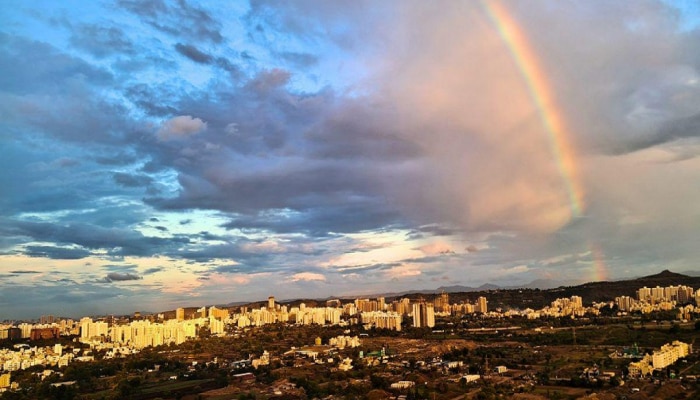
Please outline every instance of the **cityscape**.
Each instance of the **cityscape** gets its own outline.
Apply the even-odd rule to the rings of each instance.
[[[477,0],[442,2],[402,0],[92,0],[7,0],[0,9],[0,400],[193,400],[272,399],[283,400],[700,399],[700,165],[700,3],[696,0],[601,1],[597,0]]]
[[[591,393],[642,398],[689,398],[700,393],[700,351],[693,346],[700,330],[700,290],[682,284],[634,288],[634,296],[616,296],[614,300],[588,302],[579,295],[557,298],[541,307],[489,307],[489,296],[495,300],[513,289],[463,293],[409,293],[402,297],[280,301],[271,295],[266,301],[237,306],[208,306],[181,308],[156,314],[71,318],[43,315],[38,321],[8,322],[0,325],[0,390],[6,398],[154,398],[323,398],[377,398],[487,398],[503,396],[511,398],[579,398]],[[625,282],[630,289],[636,283],[676,280],[687,283],[695,278],[665,271],[657,275]],[[551,289],[550,294],[576,292],[576,287]],[[125,365],[137,365],[141,367],[124,371]]]

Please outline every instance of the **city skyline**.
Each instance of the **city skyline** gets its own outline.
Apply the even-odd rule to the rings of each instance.
[[[700,8],[692,2],[653,1],[624,2],[570,1],[525,4],[515,1],[487,1],[434,5],[417,2],[241,2],[237,3],[115,0],[99,2],[22,2],[0,10],[0,305],[0,319],[36,318],[40,315],[104,315],[260,300],[273,293],[280,299],[357,296],[459,285],[477,287],[486,283],[509,287],[541,279],[581,282],[639,277],[667,269],[678,272],[700,271],[700,189]]]

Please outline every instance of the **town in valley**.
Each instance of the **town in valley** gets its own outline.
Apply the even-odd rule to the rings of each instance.
[[[489,399],[501,398],[546,399],[597,398],[601,399],[696,398],[700,392],[700,356],[695,339],[700,336],[700,279],[665,271],[659,274],[627,281],[594,283],[554,289],[495,289],[471,292],[414,292],[392,297],[309,299],[278,302],[272,295],[265,301],[239,305],[191,307],[156,313],[137,312],[127,316],[89,316],[73,319],[44,314],[38,321],[6,321],[0,325],[0,399],[66,398],[101,399]],[[580,295],[592,287],[606,296],[605,286],[621,291],[617,297],[588,301]],[[517,298],[522,304],[504,304]]]

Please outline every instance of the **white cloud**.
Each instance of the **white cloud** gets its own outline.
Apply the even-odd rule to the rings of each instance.
[[[519,265],[510,268],[506,268],[505,271],[509,274],[516,273],[520,273],[529,271],[531,269],[526,265]]]
[[[290,280],[293,282],[306,281],[326,281],[326,279],[324,275],[318,273],[307,272],[303,272],[299,273],[293,274]]]
[[[412,265],[402,265],[400,266],[394,267],[387,270],[384,274],[386,278],[391,279],[395,279],[413,277],[419,276],[423,273],[414,266]]]

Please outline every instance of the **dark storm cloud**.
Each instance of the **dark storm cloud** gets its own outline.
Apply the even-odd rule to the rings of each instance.
[[[395,210],[386,208],[380,203],[368,203],[362,204],[340,204],[336,206],[329,205],[322,208],[307,209],[293,216],[279,218],[263,213],[256,215],[242,216],[234,218],[223,226],[228,229],[238,229],[255,231],[260,229],[278,233],[287,233],[302,232],[308,235],[318,237],[324,237],[335,234],[352,233],[379,229],[400,228],[404,223],[400,215]]]
[[[379,161],[397,161],[414,159],[421,156],[422,152],[420,147],[414,142],[407,140],[396,131],[392,132],[392,128],[385,125],[386,121],[391,118],[391,115],[383,115],[380,110],[369,110],[370,105],[349,101],[332,116],[306,135],[314,156],[326,159],[371,159]],[[362,117],[358,121],[358,115]]]
[[[370,179],[371,171],[358,169],[354,171],[352,166],[325,164],[326,165],[285,166],[244,176],[236,171],[230,171],[224,166],[216,170],[212,170],[207,177],[181,175],[179,179],[182,191],[179,197],[174,199],[151,199],[152,203],[168,209],[209,208],[235,212],[246,212],[270,209],[282,209],[287,208],[301,210],[335,203],[346,204],[346,198],[334,200],[335,195],[356,193],[361,194],[371,192],[372,185],[377,184]],[[361,199],[357,203],[365,201]]]
[[[138,16],[145,22],[157,30],[176,37],[183,37],[195,40],[206,41],[217,44],[222,43],[224,39],[221,33],[221,23],[205,10],[182,0],[171,2],[159,0],[118,0],[116,3],[118,7],[122,8]]]
[[[210,55],[205,53],[192,45],[188,45],[180,43],[177,43],[174,47],[178,53],[197,63],[204,64],[209,64],[213,61],[213,57]]]
[[[147,186],[153,183],[153,178],[145,175],[139,175],[117,172],[113,176],[115,182],[125,187],[140,187]]]
[[[117,27],[113,26],[108,27],[94,24],[82,24],[72,27],[71,44],[78,48],[86,51],[98,58],[102,58],[114,54],[129,54],[133,53],[134,47],[132,43],[126,36],[123,30]]]
[[[290,75],[284,70],[267,70],[259,73],[243,85],[197,98],[183,98],[174,108],[207,122],[207,131],[189,139],[187,144],[161,143],[148,149],[151,157],[149,171],[170,168],[177,169],[180,191],[176,197],[149,197],[147,203],[163,210],[212,209],[241,214],[228,228],[267,229],[277,232],[290,232],[298,230],[316,235],[378,228],[386,224],[402,224],[399,211],[391,208],[384,189],[388,180],[396,185],[395,174],[405,174],[392,163],[408,162],[423,157],[422,149],[400,135],[398,128],[385,129],[386,122],[396,118],[390,110],[353,100],[339,98],[334,92],[326,90],[304,95],[296,94],[286,88]],[[270,217],[262,217],[266,211],[288,209],[300,214],[274,220]],[[307,158],[305,162],[286,162],[284,154]],[[231,152],[240,153],[243,158],[232,157]]]
[[[653,134],[648,136],[632,139],[624,144],[624,148],[618,148],[615,154],[623,154],[629,152],[637,151],[667,143],[671,143],[683,139],[700,137],[700,113],[688,117],[667,121]]]
[[[148,237],[134,230],[114,227],[110,228],[84,223],[69,224],[65,225],[42,222],[34,222],[10,220],[4,220],[5,226],[2,230],[4,234],[15,236],[25,236],[37,241],[54,242],[58,244],[75,244],[88,249],[107,249],[109,254],[115,256],[146,256],[166,253],[188,243],[189,239],[184,237],[162,238]]]
[[[88,250],[76,248],[69,248],[50,246],[26,246],[23,253],[31,257],[43,257],[53,259],[81,259],[90,256],[92,253]]]
[[[56,158],[56,151],[60,154],[64,147],[68,147],[72,156],[81,155],[90,150],[79,150],[63,143],[57,143],[48,138],[34,139],[45,144],[39,145],[14,141],[0,141],[0,151],[3,155],[0,159],[0,184],[3,188],[3,194],[0,198],[0,213],[7,216],[24,212],[49,212],[54,211],[87,210],[78,216],[73,215],[69,218],[86,219],[90,217],[103,218],[113,211],[113,206],[103,206],[95,209],[95,201],[102,195],[114,195],[124,190],[118,188],[110,178],[112,172],[101,172],[99,167],[84,158],[82,162],[69,168],[56,167],[55,163],[46,163],[45,160]],[[118,218],[122,220],[129,215],[133,216],[139,207],[132,203],[127,207],[121,207]]]
[[[114,78],[110,73],[73,56],[66,54],[47,44],[5,34],[0,34],[0,86],[8,96],[0,96],[0,108],[8,115],[3,120],[7,132],[21,132],[25,135],[42,134],[57,141],[95,148],[105,145],[120,143],[135,130],[131,120],[123,118],[127,111],[126,107],[119,101],[102,94],[108,85],[114,86]],[[32,64],[32,68],[25,67]]]

